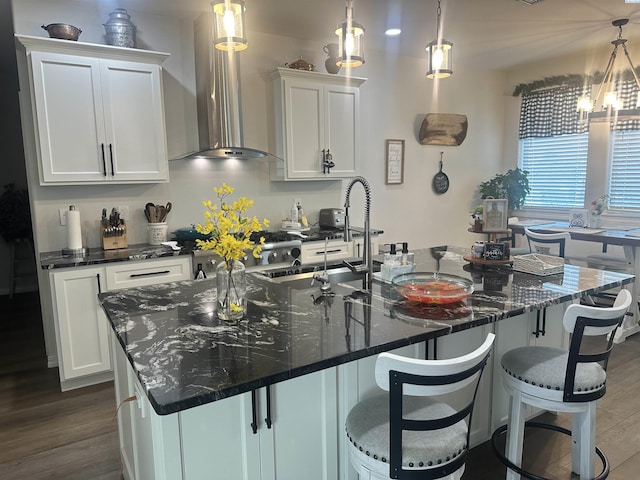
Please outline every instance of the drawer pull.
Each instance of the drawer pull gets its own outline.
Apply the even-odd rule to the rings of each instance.
[[[329,254],[336,253],[340,253],[344,251],[341,249],[334,249],[332,250],[327,250],[326,253]],[[324,255],[324,249],[323,251],[318,251],[314,253],[317,255]]]
[[[130,274],[130,278],[145,277],[152,276],[169,274],[171,270],[165,270],[163,271],[151,272],[134,274]]]

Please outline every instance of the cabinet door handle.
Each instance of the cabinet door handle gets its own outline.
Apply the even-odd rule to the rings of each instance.
[[[99,294],[103,293],[101,291],[100,274],[98,272],[96,275],[97,280],[98,292]]]
[[[130,274],[130,278],[145,277],[149,276],[162,275],[169,274],[171,270],[166,270],[162,271],[150,272],[134,274]]]
[[[250,425],[252,430],[253,434],[257,434],[257,414],[256,395],[256,391],[252,389],[251,393],[252,411],[252,421]]]
[[[265,388],[266,392],[266,408],[267,414],[265,419],[265,423],[268,429],[270,429],[272,425],[271,410],[271,406],[270,387],[268,384]]]
[[[111,171],[111,175],[114,176],[115,174],[114,168],[113,151],[113,147],[111,143],[109,145],[110,161]]]
[[[335,249],[331,250],[327,250],[326,253],[329,254],[334,253],[338,253],[342,252],[342,249]],[[316,255],[323,255],[325,254],[324,250],[322,251],[315,252]]]
[[[541,336],[545,336],[546,332],[546,308],[544,308],[542,312],[542,328],[540,328],[540,323],[541,325],[540,318],[540,310],[537,311],[536,324],[536,328],[534,332],[531,332],[538,338]]]
[[[107,174],[106,160],[104,143],[101,143],[101,148],[102,160],[104,176],[106,177],[108,173]]]

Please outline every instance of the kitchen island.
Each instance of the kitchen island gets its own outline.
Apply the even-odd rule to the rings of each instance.
[[[212,478],[298,478],[305,472],[314,472],[311,478],[354,478],[348,467],[343,429],[345,415],[358,399],[371,393],[375,386],[372,372],[376,353],[403,348],[403,354],[433,357],[436,345],[438,357],[455,356],[476,347],[490,330],[498,334],[492,362],[512,346],[545,340],[564,343],[560,318],[566,304],[586,295],[632,283],[634,276],[566,265],[564,273],[541,278],[504,268],[474,269],[463,260],[468,251],[451,246],[416,251],[418,270],[453,274],[473,279],[476,292],[465,301],[448,306],[415,306],[399,299],[388,283],[375,282],[370,296],[360,291],[361,281],[333,284],[334,297],[326,297],[307,279],[283,282],[249,273],[249,305],[247,318],[236,325],[222,324],[215,315],[215,284],[214,280],[186,281],[105,293],[99,296],[114,332],[113,347],[118,403],[128,398],[136,398],[122,406],[118,417],[125,478],[187,479]],[[476,442],[484,440],[507,413],[504,397],[490,370],[484,377],[479,399],[478,425],[473,428]],[[548,309],[547,327],[530,334],[537,310]]]

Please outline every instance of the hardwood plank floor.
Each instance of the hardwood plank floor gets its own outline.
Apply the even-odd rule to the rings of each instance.
[[[118,442],[113,382],[67,392],[60,392],[58,370],[47,368],[39,303],[37,293],[21,293],[10,300],[5,296],[0,298],[2,317],[0,321],[0,477],[4,480],[27,480],[54,479],[77,480],[118,480],[122,479]]]
[[[54,479],[77,480],[118,480],[122,479],[115,414],[114,390],[112,382],[62,393],[59,388],[58,369],[47,369],[46,365],[38,296],[34,293],[21,293],[11,299],[0,296],[0,440],[0,478],[4,480],[27,480]],[[635,335],[615,347],[611,356],[608,373],[608,391],[598,407],[597,443],[606,454],[611,464],[610,480],[628,480],[639,478],[640,466],[640,335]],[[527,433],[526,468],[558,480],[575,480],[580,478],[570,473],[570,439],[562,435],[536,430]],[[471,451],[463,480],[496,480],[505,478],[505,467],[495,458],[490,442],[486,442]],[[569,427],[570,416],[546,414],[540,420]]]

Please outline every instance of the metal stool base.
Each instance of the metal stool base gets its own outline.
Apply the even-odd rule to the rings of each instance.
[[[499,436],[506,433],[507,429],[507,425],[503,425],[494,431],[491,438],[493,450],[501,462],[510,469],[530,480],[552,480],[524,470],[520,467],[512,463],[498,448],[496,443]],[[571,436],[572,431],[556,425],[537,422],[526,421],[525,424],[525,430],[527,427],[534,428],[542,428],[562,433]],[[607,478],[610,472],[610,466],[608,460],[602,451],[596,445],[596,453],[600,459],[603,465],[603,469],[601,473],[592,480],[603,480]]]

